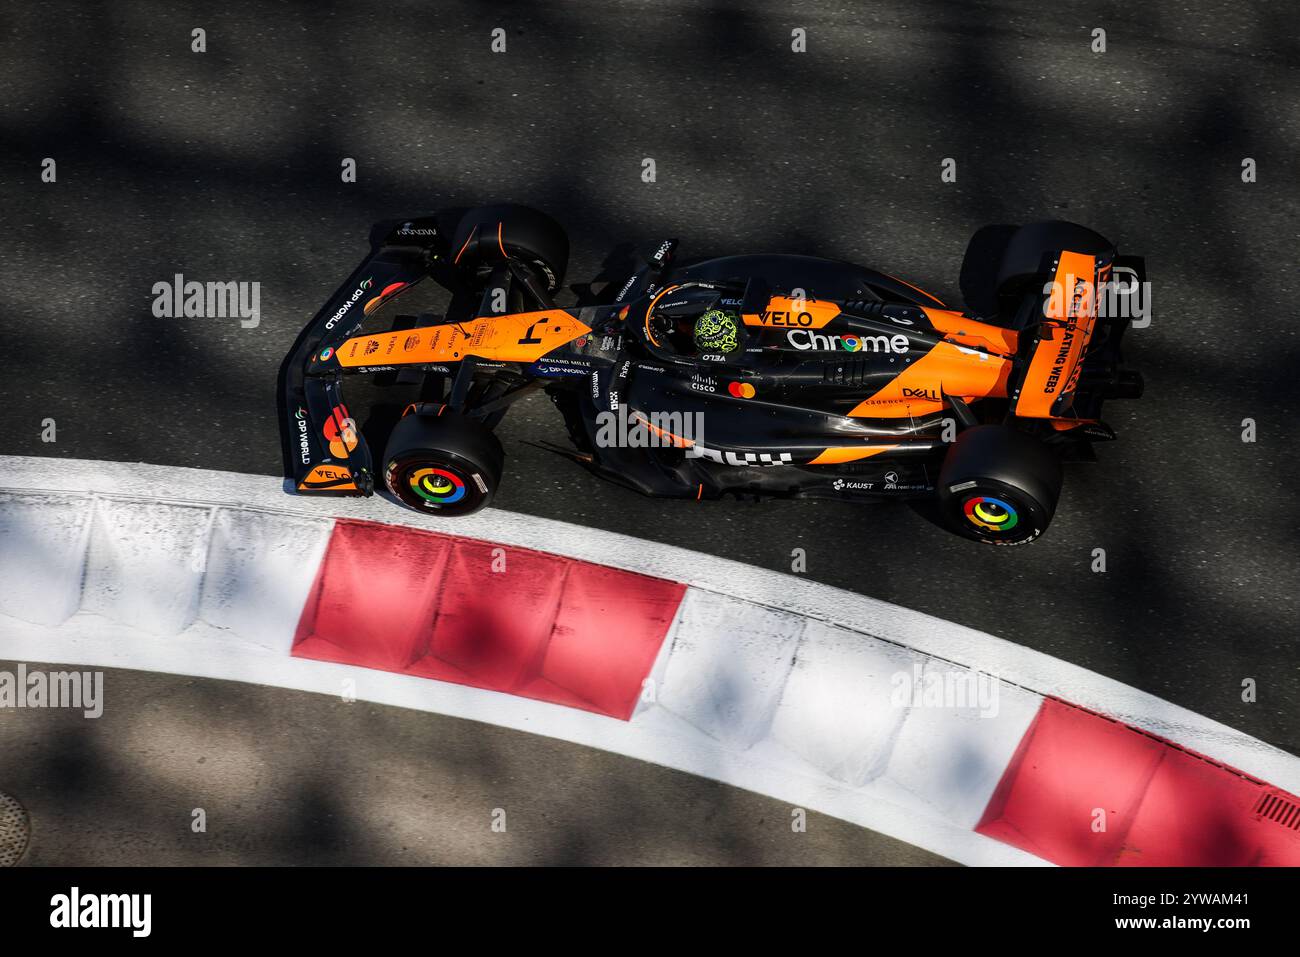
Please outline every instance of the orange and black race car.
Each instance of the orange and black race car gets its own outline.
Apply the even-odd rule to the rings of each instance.
[[[699,500],[726,496],[931,499],[944,523],[967,538],[1004,546],[1032,541],[1047,527],[1061,491],[1063,460],[1089,456],[1092,442],[1115,437],[1100,415],[1104,399],[1141,395],[1141,377],[1120,367],[1120,339],[1143,296],[1144,264],[1082,225],[1053,221],[1019,227],[1005,245],[995,283],[996,307],[979,317],[954,309],[912,284],[863,267],[805,256],[751,254],[678,264],[675,241],[666,241],[603,302],[571,307],[556,305],[569,254],[569,240],[555,220],[526,206],[498,205],[377,227],[368,258],[305,329],[281,370],[281,413],[287,473],[299,494],[371,495],[379,483],[403,506],[445,516],[468,514],[488,504],[502,480],[506,456],[494,430],[512,402],[537,389],[545,390],[564,417],[571,445],[551,447],[601,476],[648,495]],[[388,436],[377,475],[367,443],[343,396],[343,381],[361,373],[412,389],[412,400]],[[363,331],[370,316],[428,276],[452,294],[444,315],[399,316],[382,330]]]

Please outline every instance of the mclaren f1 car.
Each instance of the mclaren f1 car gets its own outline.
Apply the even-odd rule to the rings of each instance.
[[[1144,264],[1090,229],[1060,221],[1020,226],[1007,240],[991,287],[995,304],[978,315],[953,308],[909,282],[857,265],[798,255],[743,255],[679,263],[676,240],[664,241],[593,305],[557,305],[570,252],[566,233],[552,217],[520,205],[498,205],[386,224],[372,233],[371,253],[301,333],[281,372],[281,412],[287,472],[299,494],[366,496],[380,490],[408,508],[445,517],[468,514],[489,504],[506,474],[507,455],[494,430],[513,402],[539,389],[550,397],[566,424],[568,443],[551,446],[595,474],[646,495],[682,499],[809,496],[848,500],[927,499],[948,528],[970,539],[1003,546],[1031,542],[1047,528],[1062,489],[1063,461],[1090,456],[1092,443],[1115,438],[1100,414],[1105,400],[1140,396],[1141,377],[1121,366],[1120,343],[1145,280]],[[357,374],[410,385],[414,399],[389,434],[378,465],[343,395],[344,383]],[[444,315],[399,316],[377,327],[384,307],[428,277],[452,294]]]

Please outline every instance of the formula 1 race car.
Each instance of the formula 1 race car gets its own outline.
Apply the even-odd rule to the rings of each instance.
[[[512,402],[540,387],[563,414],[571,446],[551,446],[599,476],[651,496],[700,500],[736,496],[929,499],[946,526],[969,539],[1005,546],[1030,542],[1048,526],[1061,490],[1063,460],[1088,456],[1093,442],[1115,438],[1100,416],[1103,400],[1141,395],[1141,376],[1120,367],[1120,342],[1146,280],[1142,258],[1118,255],[1110,241],[1076,223],[1048,222],[1019,227],[1006,243],[995,281],[996,305],[982,319],[954,309],[910,283],[855,265],[793,254],[733,256],[678,265],[675,240],[667,240],[602,303],[567,308],[556,305],[570,251],[565,232],[552,218],[525,206],[501,205],[383,225],[372,234],[372,252],[302,333],[280,372],[286,470],[301,495],[371,495],[377,482],[369,449],[341,394],[345,378],[365,373],[419,389],[386,441],[380,480],[392,497],[414,510],[446,516],[467,514],[488,505],[502,480],[506,454],[493,430]],[[430,275],[452,295],[445,315],[400,316],[384,331],[361,331],[368,317]]]

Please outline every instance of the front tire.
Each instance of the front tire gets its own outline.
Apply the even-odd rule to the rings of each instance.
[[[472,288],[479,289],[496,264],[507,258],[512,259],[528,268],[549,294],[554,294],[561,288],[569,256],[570,244],[563,227],[548,215],[526,206],[515,204],[497,204],[472,209],[462,217],[452,238],[451,249],[455,267],[468,279]]]
[[[467,515],[487,506],[494,496],[503,472],[504,452],[497,437],[479,422],[449,412],[441,415],[412,413],[400,420],[393,430],[385,450],[384,480],[388,489],[403,506],[419,512],[447,517]]]
[[[1059,497],[1063,477],[1060,461],[1050,448],[1034,438],[1004,425],[977,426],[962,433],[947,453],[940,471],[938,494],[940,510],[946,525],[957,534],[972,540],[994,545],[1021,545],[1040,537],[1050,523]]]

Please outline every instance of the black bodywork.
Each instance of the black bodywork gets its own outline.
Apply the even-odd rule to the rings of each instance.
[[[953,430],[1009,418],[1010,399],[989,397],[972,403],[947,395],[932,396],[943,408],[922,415],[882,418],[846,414],[864,397],[944,339],[925,312],[943,303],[907,283],[864,267],[805,256],[775,255],[732,256],[679,266],[674,262],[675,242],[667,241],[619,286],[611,302],[566,310],[592,331],[526,363],[468,355],[459,361],[397,367],[383,363],[344,369],[327,356],[361,331],[364,302],[376,291],[403,283],[400,294],[429,276],[453,294],[446,315],[400,319],[410,327],[454,326],[503,310],[513,313],[556,308],[545,266],[505,256],[470,275],[454,266],[455,251],[437,216],[384,224],[372,234],[372,252],[305,329],[282,367],[280,396],[286,470],[299,493],[367,495],[375,491],[375,470],[367,444],[347,418],[342,385],[347,374],[369,374],[418,386],[420,408],[438,406],[494,427],[514,400],[540,388],[550,396],[566,423],[571,447],[545,444],[602,477],[649,495],[688,498],[809,495],[842,498],[931,496]],[[679,286],[681,303],[662,303],[665,319],[677,308],[687,320],[711,302],[744,311],[759,309],[777,292],[839,302],[834,331],[887,346],[855,353],[794,348],[791,328],[742,328],[742,343],[727,355],[695,354],[675,343],[671,330],[662,342],[647,334],[646,309],[666,286]],[[1075,456],[1086,456],[1090,442],[1114,437],[1097,417],[1103,398],[1138,394],[1141,380],[1119,369],[1119,345],[1125,322],[1099,326],[1070,398],[1081,424],[1062,431],[1034,421],[1022,424],[1050,443],[1070,445]],[[626,420],[630,427],[653,412],[707,423],[703,436],[687,444],[662,441],[649,447],[599,441],[601,428]],[[856,443],[889,447],[871,459],[811,465],[826,450]],[[329,448],[331,431],[352,428],[356,446]],[[338,481],[309,476],[321,465],[338,468]],[[1129,256],[1120,261],[1140,280],[1143,261]],[[1021,323],[1027,336],[1034,320],[1008,315],[1002,325]],[[752,395],[735,395],[736,384],[752,386]],[[1023,377],[1024,346],[1014,374]]]

